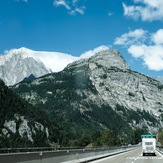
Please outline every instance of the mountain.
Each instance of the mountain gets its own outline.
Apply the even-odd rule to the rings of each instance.
[[[24,78],[21,82],[25,82],[32,81],[37,78],[32,74],[29,76]]]
[[[157,76],[159,77],[156,77],[154,78],[162,83],[163,83],[163,76]]]
[[[120,53],[116,50],[107,50],[98,53],[90,58],[78,60],[68,65],[63,71],[46,75],[26,83],[20,83],[11,88],[17,93],[17,94],[25,99],[33,105],[40,108],[53,119],[55,120],[64,126],[70,128],[67,132],[70,141],[74,143],[85,133],[88,133],[87,138],[92,134],[107,129],[113,131],[115,135],[126,141],[126,143],[131,143],[133,140],[133,133],[138,129],[155,134],[157,134],[158,130],[163,127],[163,85],[159,81],[139,73],[132,71]]]
[[[53,52],[35,51],[25,48],[22,48],[18,49],[13,49],[7,52],[3,55],[0,55],[0,78],[8,85],[13,85],[21,81],[26,77],[30,76],[32,73],[35,77],[39,77],[48,73],[55,72],[62,70],[69,63],[73,62],[73,61],[78,59],[78,57],[74,57],[70,55],[65,53]]]
[[[31,105],[24,100],[19,97],[11,90],[6,86],[2,80],[0,80],[0,113],[1,111],[0,118],[0,148],[6,148],[27,147],[50,146],[51,142],[55,141],[55,138],[56,134],[58,138],[58,130],[57,126],[55,122],[50,120],[43,112],[36,108]],[[54,125],[55,127],[52,126]]]

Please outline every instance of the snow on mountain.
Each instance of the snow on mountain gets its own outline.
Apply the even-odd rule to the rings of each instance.
[[[63,70],[66,65],[78,59],[78,57],[75,57],[71,55],[65,53],[55,52],[35,51],[25,48],[21,48],[19,49],[13,49],[0,56],[0,78],[8,85],[13,85],[21,81],[26,77],[30,76],[32,73],[35,77],[39,77],[48,73],[53,72],[57,72]]]
[[[104,50],[108,50],[108,46],[103,45],[91,50],[87,51],[84,53],[79,57],[73,56],[69,54],[65,53],[57,52],[35,51],[23,47],[18,49],[14,49],[7,51],[6,51],[4,55],[0,55],[0,77],[6,84],[7,85],[13,85],[21,81],[25,78],[28,77],[32,74],[36,77],[39,77],[48,73],[62,71],[68,64],[80,59],[81,58],[88,58],[96,53]]]
[[[73,61],[78,59],[78,57],[75,57],[69,54],[58,52],[54,52],[38,51],[34,51],[23,47],[18,49],[13,49],[9,51],[7,51],[5,55],[1,55],[0,58],[0,65],[3,65],[13,57],[16,55],[21,55],[22,60],[23,59],[32,57],[33,58],[37,61],[42,62],[49,71],[57,72],[63,70],[63,68],[67,66],[67,64],[72,62]]]

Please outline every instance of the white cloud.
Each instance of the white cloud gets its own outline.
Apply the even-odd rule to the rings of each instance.
[[[138,58],[143,57],[144,51],[145,48],[144,47],[143,49],[144,45],[132,45],[128,48],[128,52],[131,54],[132,54],[133,57]]]
[[[66,0],[54,0],[53,2],[54,6],[58,7],[59,6],[63,6],[68,10],[68,14],[72,15],[76,15],[77,13],[83,15],[85,11],[85,8],[87,8],[83,5],[86,0],[81,0],[79,4],[79,0],[68,0],[70,1]]]
[[[160,29],[154,33],[150,33],[141,29],[136,29],[135,31],[131,31],[122,35],[121,37],[115,39],[115,40],[114,44],[121,45],[126,45],[127,47],[128,53],[132,55],[135,58],[140,58],[143,60],[143,64],[150,70],[160,71],[163,70],[163,29]],[[136,0],[138,1],[140,0]],[[141,35],[142,33],[142,37]]]
[[[141,19],[144,21],[148,21],[161,20],[162,22],[163,16],[163,0],[134,0],[133,3],[134,1],[133,5],[128,6],[124,3],[122,4],[123,6],[124,11],[124,15],[132,18],[136,20],[140,18]]]
[[[148,32],[142,29],[137,29],[133,31],[129,31],[128,33],[125,33],[121,36],[115,39],[114,44],[119,45],[125,45],[125,46],[133,44],[139,44],[145,41],[147,37]]]
[[[40,60],[45,64],[47,68],[52,70],[53,72],[57,72],[62,70],[70,63],[79,59],[79,57],[76,57],[69,54],[57,52],[33,52],[33,57],[37,58],[38,56]]]
[[[154,70],[158,71],[163,70],[163,46],[159,45],[148,46],[143,44],[144,45],[134,45],[128,48],[128,51],[133,57],[138,58],[142,58],[144,62],[144,65],[148,67],[149,70]]]
[[[156,33],[153,34],[152,38],[154,43],[157,44],[163,44],[163,29],[159,29]]]
[[[71,8],[65,0],[56,0],[53,2],[54,6],[63,6],[67,9],[70,10]]]
[[[97,47],[92,50],[87,51],[80,55],[80,58],[88,58],[94,55],[99,52],[107,50],[109,50],[109,47],[104,45],[100,45],[102,46]]]
[[[76,15],[74,14],[78,13],[82,15],[84,14],[85,8],[83,5],[82,7],[78,8],[76,7],[75,9],[68,13],[71,15]]]

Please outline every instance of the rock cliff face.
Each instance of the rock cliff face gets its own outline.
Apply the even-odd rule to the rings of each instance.
[[[76,127],[88,125],[92,129],[96,127],[109,128],[115,126],[120,133],[130,134],[133,128],[138,128],[136,127],[144,128],[152,133],[156,133],[159,128],[163,126],[163,86],[160,82],[137,72],[132,72],[126,62],[117,50],[107,51],[109,50],[98,53],[89,59],[84,59],[71,63],[62,71],[58,73],[50,74],[35,80],[30,83],[22,83],[13,87],[14,91],[34,105],[40,107],[55,119]]]
[[[34,122],[32,127],[30,124],[30,120],[24,118],[26,117],[22,116],[21,116],[17,114],[15,114],[14,117],[11,117],[12,120],[7,121],[7,119],[5,122],[3,126],[5,128],[2,128],[0,138],[3,136],[10,138],[12,135],[13,134],[19,133],[18,134],[18,135],[23,138],[25,137],[26,141],[31,141],[29,142],[34,143],[34,141],[33,137],[38,134],[36,133],[41,131],[42,133],[45,132],[45,138],[48,139],[49,137],[49,133],[48,128],[45,128],[41,123],[35,122]]]
[[[161,113],[158,111],[163,109],[163,91],[161,85],[158,81],[139,73],[131,71],[128,65],[119,53],[119,52],[115,50],[113,51],[105,51],[97,54],[88,60],[78,61],[71,64],[67,67],[68,71],[75,67],[76,72],[80,69],[85,65],[87,65],[89,78],[91,82],[95,87],[102,99],[105,99],[109,105],[115,108],[117,104],[133,110],[145,110],[159,117]]]

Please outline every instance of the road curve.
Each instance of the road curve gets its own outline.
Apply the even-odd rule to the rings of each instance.
[[[163,155],[158,152],[156,152],[156,156],[142,156],[141,149],[142,148],[137,148],[137,149],[127,152],[112,156],[111,156],[107,158],[102,159],[95,161],[90,162],[92,163],[162,163],[163,161]]]

